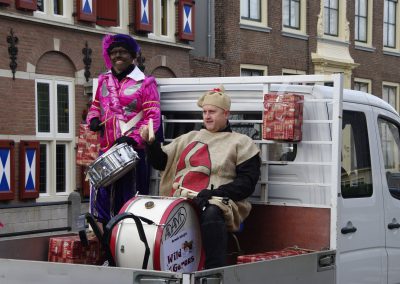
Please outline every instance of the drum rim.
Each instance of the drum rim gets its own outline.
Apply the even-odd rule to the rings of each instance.
[[[154,245],[153,256],[153,266],[154,270],[158,270],[161,271],[160,254],[161,256],[161,239],[163,234],[164,228],[163,226],[159,226],[157,229]],[[176,206],[178,204],[183,202],[187,202],[194,210],[196,214],[198,219],[199,229],[201,229],[200,226],[200,222],[198,214],[197,209],[192,203],[186,199],[181,197],[176,200],[169,205],[166,210],[163,214],[161,220],[160,219],[160,224],[164,224],[167,220],[168,217],[171,212]],[[205,260],[205,255],[201,245],[200,257],[199,262],[197,269],[197,271],[201,270],[204,264]],[[201,236],[201,232],[200,235],[200,240],[202,243]]]
[[[153,249],[153,260],[152,258],[153,266],[153,270],[157,270],[161,271],[160,255],[161,243],[160,241],[164,230],[162,226],[158,226],[155,236],[155,239]],[[200,227],[200,221],[197,209],[191,201],[181,197],[179,197],[171,203],[170,203],[165,211],[162,215],[160,222],[160,224],[164,224],[174,207],[178,204],[186,201],[190,206],[194,209],[198,219],[199,225]],[[116,261],[116,247],[117,237],[120,226],[118,225],[113,228],[111,235],[110,242],[109,246],[113,257]],[[150,196],[135,196],[126,202],[118,213],[121,214],[125,212],[129,206],[141,198],[153,198]],[[201,245],[200,258],[199,263],[197,269],[198,272],[203,268],[205,261],[205,254],[203,249]],[[201,236],[201,232],[199,237],[202,243]],[[164,196],[155,196],[161,198]],[[165,198],[170,198],[169,196]]]

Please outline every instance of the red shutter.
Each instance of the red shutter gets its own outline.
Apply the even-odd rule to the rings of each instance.
[[[77,0],[76,4],[77,14],[77,18],[79,21],[96,22],[96,9],[97,5],[96,0],[91,0],[92,5],[90,7],[90,1],[86,0]]]
[[[16,0],[15,4],[17,9],[33,11],[37,10],[37,0]]]
[[[0,200],[10,200],[14,199],[15,185],[15,162],[14,151],[15,145],[14,141],[10,140],[0,140],[0,163],[1,167],[0,176],[1,176],[0,183]]]
[[[147,32],[152,32],[153,30],[153,0],[136,0],[135,3],[136,3],[135,10],[135,29],[136,31]]]
[[[97,19],[96,24],[104,26],[118,26],[119,11],[119,7],[118,0],[97,0]]]
[[[10,5],[11,4],[11,0],[0,0],[0,4]]]
[[[194,40],[195,32],[194,34],[195,28],[195,2],[192,0],[179,0],[178,7],[178,19],[179,39],[183,40],[192,41]]]
[[[20,172],[19,176],[20,190],[20,199],[30,199],[39,197],[39,188],[40,166],[40,145],[38,141],[24,141],[20,140],[19,166]]]

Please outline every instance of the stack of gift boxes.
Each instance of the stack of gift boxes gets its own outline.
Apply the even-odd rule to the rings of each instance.
[[[55,237],[50,238],[49,244],[48,261],[53,262],[73,263],[80,264],[89,264],[96,265],[103,264],[105,259],[104,254],[99,241],[95,236],[88,236],[88,245],[86,246],[83,245],[78,235],[71,235],[73,236]]]
[[[291,93],[270,93],[264,95],[263,131],[263,139],[269,140],[292,141],[292,142],[301,141],[302,137],[302,132],[301,130],[303,118],[303,95]]]
[[[303,254],[306,254],[312,252],[311,250],[298,248],[296,247],[289,247],[291,248],[286,248],[282,250],[264,252],[262,253],[251,254],[239,256],[237,258],[237,264],[240,264],[253,262],[267,260],[275,259],[283,257],[292,256]]]

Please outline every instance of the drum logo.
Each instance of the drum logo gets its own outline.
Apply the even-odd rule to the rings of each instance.
[[[187,214],[186,209],[182,206],[183,207],[179,207],[175,214],[171,217],[165,225],[164,230],[165,234],[164,237],[164,241],[172,237],[178,233],[185,224],[187,219]]]

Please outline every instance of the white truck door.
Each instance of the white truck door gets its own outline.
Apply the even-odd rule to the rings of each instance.
[[[400,283],[400,124],[398,116],[382,109],[375,109],[376,117],[375,122],[378,126],[378,141],[381,159],[382,188],[384,199],[384,225],[383,230],[386,236],[386,248],[388,256],[388,283]]]
[[[376,132],[374,128],[372,108],[366,105],[345,103],[343,107],[342,148],[342,164],[341,187],[338,197],[338,222],[337,234],[338,238],[337,259],[338,283],[345,284],[355,283],[366,284],[386,283],[386,272],[384,268],[386,264],[386,255],[384,239],[384,233],[381,229],[383,225],[383,198],[381,192],[381,179],[379,169],[379,157],[376,150]]]

